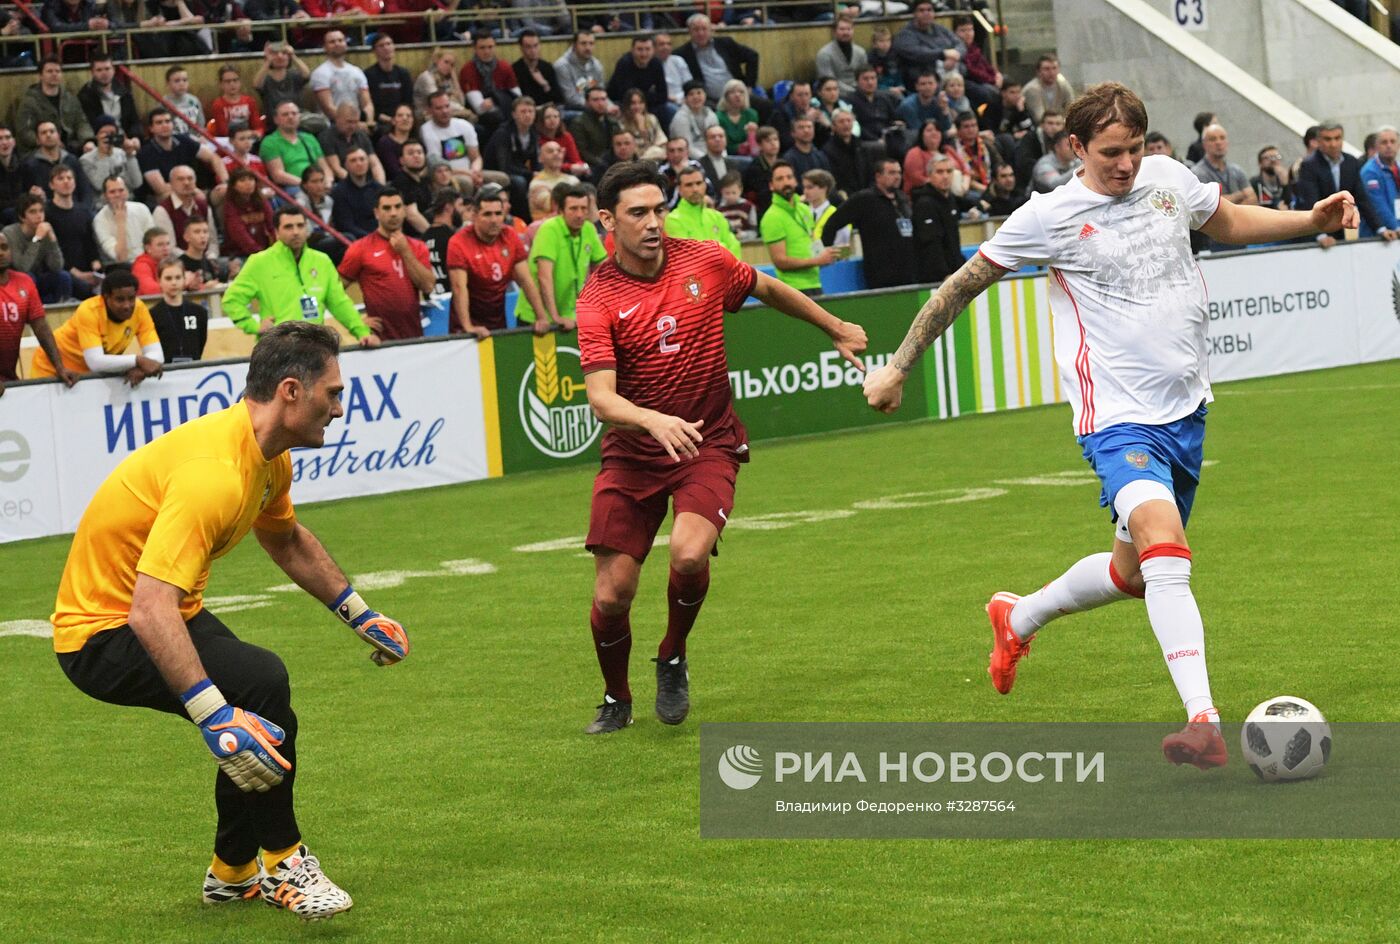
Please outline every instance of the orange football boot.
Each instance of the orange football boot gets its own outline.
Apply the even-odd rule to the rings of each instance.
[[[1028,654],[1033,638],[1022,641],[1010,627],[1010,614],[1020,596],[1007,592],[998,592],[990,599],[985,608],[993,629],[994,647],[990,654],[988,672],[997,691],[1002,694],[1009,693],[1015,682],[1017,664],[1022,657]]]
[[[1228,759],[1228,752],[1217,723],[1210,718],[1208,712],[1200,712],[1179,732],[1168,735],[1163,739],[1162,747],[1165,758],[1176,765],[1190,763],[1202,770],[1226,766]]]

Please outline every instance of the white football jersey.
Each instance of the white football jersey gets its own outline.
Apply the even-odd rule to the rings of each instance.
[[[1081,437],[1121,422],[1161,425],[1183,418],[1211,397],[1207,366],[1207,289],[1190,249],[1188,230],[1202,227],[1220,205],[1219,185],[1201,183],[1188,168],[1167,156],[1144,156],[1131,193],[1118,198],[1092,192],[1078,175],[1049,194],[1034,194],[979,250],[990,262],[1009,270],[1040,264],[1049,265],[1048,281],[1056,361],[1073,410],[1076,435]]]

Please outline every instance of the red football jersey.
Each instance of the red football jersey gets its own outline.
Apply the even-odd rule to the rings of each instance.
[[[215,98],[210,104],[210,133],[217,137],[228,137],[230,125],[238,123],[246,124],[261,136],[265,130],[264,122],[260,107],[251,96],[244,94],[235,102],[230,103],[221,95]]]
[[[229,173],[242,166],[265,176],[267,175],[266,165],[258,155],[250,152],[246,164],[228,156],[222,156],[221,161]]]
[[[349,246],[337,272],[347,280],[359,282],[365,303],[365,314],[383,319],[383,328],[376,333],[385,340],[392,340],[421,337],[423,333],[421,320],[420,295],[406,272],[404,261],[377,229]],[[431,271],[431,262],[426,244],[417,239],[406,237],[414,255],[423,266]]]
[[[16,373],[22,335],[26,325],[44,318],[45,313],[37,287],[29,275],[10,268],[7,283],[0,286],[0,379],[11,381],[18,379]]]
[[[452,236],[448,243],[446,262],[448,270],[461,269],[468,273],[469,314],[473,323],[494,330],[507,328],[504,300],[506,292],[513,279],[515,264],[527,260],[528,253],[516,232],[505,226],[495,241],[488,243],[480,242],[472,225],[468,225]],[[461,328],[453,317],[451,331],[460,332]]]
[[[664,267],[653,280],[626,274],[611,256],[588,278],[576,309],[583,372],[616,369],[618,393],[633,404],[694,422],[703,419],[701,451],[725,454],[742,462],[747,460],[747,433],[734,413],[724,345],[723,314],[741,308],[757,281],[757,271],[715,242],[664,238]],[[645,432],[616,429],[608,430],[601,445],[603,459],[673,465],[663,446]]]

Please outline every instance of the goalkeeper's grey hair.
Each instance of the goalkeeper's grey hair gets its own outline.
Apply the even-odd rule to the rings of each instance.
[[[252,352],[246,382],[245,397],[255,402],[266,403],[272,400],[281,381],[290,377],[309,387],[326,371],[328,362],[338,356],[340,344],[336,332],[325,326],[302,321],[290,321],[276,325],[259,339]]]

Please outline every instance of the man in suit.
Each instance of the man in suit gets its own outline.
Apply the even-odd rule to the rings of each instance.
[[[738,164],[726,154],[727,140],[724,133],[724,129],[717,125],[705,130],[705,152],[697,162],[705,174],[708,194],[718,203],[720,195],[720,181],[731,172],[741,172],[747,161]]]
[[[758,83],[759,55],[757,51],[741,44],[727,36],[714,36],[711,19],[697,12],[686,21],[691,39],[675,52],[686,62],[694,79],[705,82],[708,105],[714,106],[722,99],[724,83],[737,77],[751,89]],[[727,74],[720,72],[721,65]]]
[[[1361,217],[1370,228],[1387,240],[1395,240],[1397,233],[1393,230],[1384,229],[1374,207],[1364,193],[1360,173],[1360,160],[1343,152],[1344,129],[1340,123],[1329,121],[1320,126],[1317,151],[1301,162],[1298,179],[1295,184],[1295,210],[1310,210],[1318,201],[1343,189],[1352,194]],[[1342,229],[1327,233],[1320,233],[1315,238],[1322,247],[1329,248],[1345,237]]]

